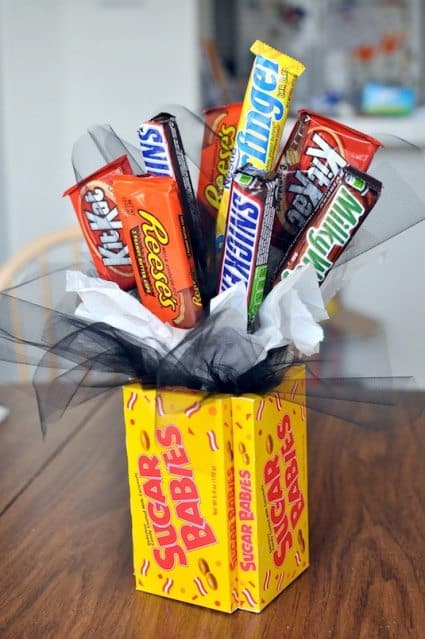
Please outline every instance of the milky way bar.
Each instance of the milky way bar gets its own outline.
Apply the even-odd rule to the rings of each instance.
[[[286,252],[293,240],[303,228],[321,201],[334,178],[343,166],[347,164],[366,172],[381,143],[368,135],[310,111],[302,110],[298,112],[298,118],[285,146],[281,160],[284,165],[281,170],[282,186],[281,204],[276,217],[272,241],[275,246]]]
[[[122,288],[127,290],[136,286],[128,248],[125,242],[122,226],[122,222],[119,216],[112,184],[114,177],[126,174],[133,174],[127,156],[122,156],[99,170],[66,191],[64,195],[70,197],[85,239],[89,248],[97,273],[102,278],[116,283]]]
[[[278,179],[272,174],[246,167],[234,174],[230,195],[228,216],[226,229],[219,287],[219,293],[224,291],[240,281],[244,282],[247,292],[248,316],[249,322],[253,320],[263,300],[268,272],[268,262],[272,228],[278,200]]]
[[[178,192],[189,233],[192,245],[196,249],[194,258],[199,282],[202,287],[203,275],[205,268],[205,252],[203,248],[205,244],[201,224],[201,216],[196,200],[180,133],[176,119],[173,115],[166,113],[161,113],[150,120],[142,124],[138,131],[138,135],[143,159],[146,170],[149,174],[160,176],[169,176],[177,182]]]
[[[319,282],[322,283],[331,269],[376,203],[380,195],[382,184],[370,176],[350,166],[342,168],[336,177],[330,189],[299,237],[291,248],[275,282],[286,277],[293,271],[309,263],[314,265]]]

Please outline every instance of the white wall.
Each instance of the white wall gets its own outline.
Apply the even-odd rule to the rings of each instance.
[[[350,308],[362,312],[379,320],[384,330],[387,344],[384,349],[389,359],[376,362],[370,361],[374,350],[370,350],[366,340],[362,345],[356,344],[355,352],[347,352],[346,365],[348,373],[356,374],[357,367],[362,371],[366,370],[372,375],[413,376],[418,387],[425,389],[425,274],[424,265],[425,243],[425,221],[382,245],[378,251],[371,252],[367,257],[366,265],[353,275],[343,294],[345,304]],[[393,216],[409,218],[409,207],[425,219],[425,155],[421,150],[386,149],[380,157],[394,169],[394,179],[384,182],[383,202],[385,200],[389,228]],[[367,361],[367,366],[358,363]]]
[[[124,9],[127,0],[117,0],[118,8],[104,8],[104,4],[114,4],[109,0],[1,0],[0,41],[0,70],[3,87],[1,98],[3,133],[4,183],[0,185],[7,204],[2,223],[6,220],[8,231],[8,252],[13,253],[31,240],[52,230],[73,224],[75,219],[69,203],[61,200],[61,193],[74,182],[70,159],[73,141],[91,124],[110,122],[120,134],[135,140],[135,130],[140,122],[162,104],[180,103],[192,108],[198,107],[199,78],[198,67],[198,13],[196,0],[141,0]]]
[[[368,362],[367,366],[359,367],[363,371],[368,370],[370,374],[400,376],[413,376],[418,387],[425,389],[425,280],[420,262],[424,255],[425,237],[425,222],[421,225],[408,231],[398,238],[388,243],[386,254],[383,259],[378,258],[354,276],[344,295],[344,301],[350,308],[358,310],[372,316],[381,321],[385,331],[388,362]],[[358,342],[355,353],[347,353],[347,371],[356,373],[351,367],[356,367],[360,358],[370,359],[370,351],[366,341],[360,353]],[[416,255],[418,259],[411,259]]]
[[[6,203],[5,191],[4,186],[5,182],[4,151],[4,122],[3,124],[4,109],[0,107],[0,230],[0,265],[5,258],[7,247],[7,236]],[[3,79],[1,71],[2,58],[2,54],[0,49],[0,105],[3,105]],[[0,26],[2,23],[2,4],[0,1]]]

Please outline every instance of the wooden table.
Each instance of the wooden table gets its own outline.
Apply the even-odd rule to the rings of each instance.
[[[127,478],[120,393],[69,413],[58,424],[50,427],[46,442],[42,442],[33,396],[20,387],[0,388],[0,402],[11,407],[11,417],[0,426],[0,639],[131,639],[218,638],[268,639],[303,638],[383,639],[425,636],[425,420],[423,415],[410,424],[401,410],[397,425],[383,424],[365,428],[309,413],[311,567],[259,616],[242,611],[229,616],[135,591],[133,584]],[[424,403],[423,395],[411,396],[405,401]]]

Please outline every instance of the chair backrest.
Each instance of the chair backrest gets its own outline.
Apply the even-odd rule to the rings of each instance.
[[[38,263],[41,273],[47,268],[49,255],[51,251],[64,246],[69,246],[72,252],[72,261],[80,264],[83,258],[82,247],[82,234],[80,228],[76,226],[52,232],[32,242],[19,252],[14,255],[4,264],[0,266],[0,291],[4,290],[18,283],[21,275],[27,266],[31,264]]]
[[[42,305],[48,309],[53,303],[51,290],[48,280],[45,276],[49,271],[49,264],[52,260],[52,256],[60,254],[60,260],[77,267],[82,265],[87,255],[80,228],[76,226],[53,232],[38,239],[28,245],[22,250],[10,258],[4,265],[0,266],[0,291],[4,291],[25,281],[25,274],[30,267],[37,277],[37,285],[41,288],[37,293],[37,297]],[[9,305],[10,321],[13,332],[16,336],[20,334],[22,320],[12,297]],[[30,377],[28,369],[24,364],[17,364],[19,382],[28,382]],[[16,349],[24,354],[25,347],[17,344]],[[20,359],[25,360],[25,356]]]

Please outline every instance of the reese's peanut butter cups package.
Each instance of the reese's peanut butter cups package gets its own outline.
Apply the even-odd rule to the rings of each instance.
[[[224,182],[228,171],[232,150],[234,146],[238,124],[242,107],[242,103],[234,103],[211,108],[204,111],[204,133],[201,156],[201,162],[197,196],[200,204],[215,221],[217,216],[223,192]]]
[[[175,180],[170,177],[146,175],[141,177],[131,176],[117,177],[114,181],[114,188],[123,225],[124,233],[131,257],[138,291],[143,304],[163,321],[181,328],[192,328],[202,316],[202,305],[196,277],[194,260],[190,241]]]

